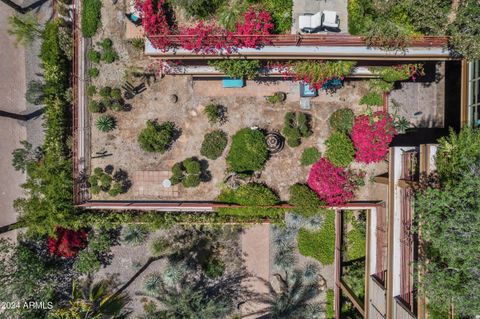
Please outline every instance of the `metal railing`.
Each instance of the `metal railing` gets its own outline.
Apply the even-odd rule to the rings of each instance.
[[[280,46],[368,46],[364,37],[345,34],[282,34],[280,35],[234,35],[229,38],[238,39],[254,37],[260,39],[265,45]],[[444,47],[448,45],[449,41],[449,37],[439,36],[417,36],[406,42],[408,47]],[[153,35],[147,36],[150,40],[161,39],[165,39],[173,46],[180,46],[184,41],[198,38],[194,35]],[[204,39],[226,39],[226,35],[208,35]]]

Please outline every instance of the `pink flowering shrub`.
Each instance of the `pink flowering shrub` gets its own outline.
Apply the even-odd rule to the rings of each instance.
[[[179,46],[196,53],[203,54],[232,53],[236,49],[244,47],[257,48],[268,43],[263,36],[271,34],[274,26],[271,20],[271,16],[268,12],[264,10],[257,12],[251,7],[244,15],[243,22],[237,24],[235,32],[231,32],[223,28],[218,26],[214,23],[208,24],[202,21],[191,27],[184,27],[179,30],[175,24],[173,14],[166,9],[165,4],[165,0],[137,0],[137,9],[142,12],[142,24],[146,34],[154,47],[163,51]]]
[[[257,48],[262,46],[268,44],[268,43],[263,36],[270,35],[275,25],[271,21],[272,19],[271,14],[264,10],[256,12],[251,6],[248,11],[244,15],[244,22],[236,24],[236,29],[235,33],[236,39],[236,44],[238,47]]]
[[[163,51],[167,51],[172,45],[172,44],[168,36],[172,34],[172,28],[169,21],[169,16],[165,9],[164,4],[165,0],[145,0],[142,2],[141,0],[137,0],[136,5],[141,14],[142,19],[142,23],[145,33],[154,47],[162,50]],[[173,15],[170,19],[173,20]],[[162,36],[155,37],[159,35]]]
[[[331,206],[343,205],[354,197],[354,191],[358,188],[357,177],[352,172],[339,167],[337,167],[325,158],[321,158],[318,162],[313,165],[309,173],[307,181],[308,186],[317,193],[320,199],[324,201]]]
[[[224,50],[228,53],[231,53],[233,49],[233,44],[232,33],[214,24],[207,24],[203,21],[199,21],[194,27],[187,27],[182,29],[180,38],[182,47],[193,52],[203,54],[214,54]]]
[[[356,161],[360,162],[369,163],[378,162],[384,159],[388,151],[388,148],[393,138],[397,133],[395,129],[392,117],[387,112],[379,111],[370,116],[366,115],[357,116],[354,121],[354,125],[351,132],[351,137],[356,149]]]

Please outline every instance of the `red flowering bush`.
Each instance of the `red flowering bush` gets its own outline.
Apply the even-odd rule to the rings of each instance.
[[[205,24],[202,20],[193,27],[187,27],[182,29],[181,34],[181,46],[196,53],[207,54],[214,54],[224,50],[228,53],[231,53],[233,49],[233,44],[232,33],[214,24]]]
[[[169,15],[165,9],[164,4],[165,0],[137,0],[136,5],[138,9],[142,14],[142,24],[145,32],[154,47],[162,50],[163,51],[167,51],[172,45],[172,44],[168,36],[172,34],[170,22],[169,24]],[[173,16],[170,16],[171,20],[173,20]]]
[[[78,252],[86,247],[87,243],[87,232],[82,230],[77,231],[65,229],[57,226],[56,233],[56,238],[52,237],[48,237],[48,247],[50,254],[60,256],[60,257],[71,258],[75,256]]]
[[[353,198],[355,190],[359,187],[352,172],[339,167],[337,167],[325,158],[321,158],[318,162],[313,165],[309,173],[307,181],[308,186],[317,193],[320,199],[324,201],[331,206],[335,206],[344,204]]]
[[[357,116],[354,121],[354,125],[351,132],[351,137],[356,149],[356,161],[360,162],[369,163],[378,162],[384,159],[388,151],[388,148],[393,138],[397,133],[395,129],[392,117],[387,112],[379,111],[370,116],[366,115]]]
[[[236,30],[235,35],[239,37],[236,40],[236,45],[240,47],[257,48],[264,45],[268,43],[263,36],[270,35],[275,25],[271,21],[272,19],[271,14],[264,10],[256,12],[251,6],[248,11],[244,15],[244,22],[236,24]]]

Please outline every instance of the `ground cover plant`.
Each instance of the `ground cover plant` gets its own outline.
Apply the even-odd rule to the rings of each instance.
[[[342,132],[334,131],[328,138],[325,142],[327,148],[325,153],[325,157],[333,164],[340,167],[347,167],[354,159],[355,154],[355,150],[352,141],[349,136]]]
[[[171,181],[173,185],[180,183],[185,187],[195,187],[200,185],[202,169],[200,161],[193,157],[185,159],[181,162],[175,164],[172,168],[172,174]]]
[[[223,60],[212,60],[208,61],[208,65],[212,66],[216,69],[222,72],[228,76],[232,78],[239,78],[252,80],[259,75],[259,71],[261,67],[260,60],[253,60],[231,59],[225,59]]]
[[[289,112],[285,114],[284,123],[284,127],[282,131],[283,134],[286,138],[287,144],[291,147],[298,147],[301,143],[301,138],[309,137],[312,133],[310,126],[310,119],[306,113],[300,112]]]
[[[268,157],[268,152],[264,134],[260,130],[245,128],[238,131],[232,138],[232,143],[226,159],[229,170],[238,173],[250,174],[255,171],[262,170]]]
[[[159,123],[156,121],[148,120],[145,127],[138,136],[138,142],[143,151],[150,152],[157,152],[161,154],[165,153],[171,146],[174,140],[175,131],[175,124],[172,122],[167,122]]]
[[[306,147],[302,153],[300,160],[301,165],[306,166],[307,166],[311,165],[315,163],[320,159],[321,155],[317,148],[313,147],[308,147],[307,149]]]
[[[93,37],[96,33],[101,24],[101,12],[102,4],[101,0],[86,0],[82,2],[82,17],[81,21],[82,21],[81,25],[82,35],[87,38]]]
[[[325,212],[323,224],[320,230],[316,231],[308,230],[303,228],[299,231],[297,240],[299,250],[302,255],[311,257],[316,259],[324,265],[328,265],[333,264],[334,260],[335,244],[335,211],[329,210]]]
[[[227,134],[221,130],[216,130],[206,134],[202,143],[200,151],[200,154],[210,159],[214,160],[218,158],[222,155],[224,150],[227,146],[228,138]]]
[[[350,61],[335,61],[313,60],[309,60],[305,61],[300,61],[292,62],[282,65],[274,65],[281,70],[285,77],[290,77],[297,81],[302,81],[309,84],[312,88],[320,89],[331,80],[336,79],[343,80],[345,76],[349,75],[356,64],[356,62]]]
[[[376,92],[370,92],[368,93],[362,97],[359,103],[362,104],[369,106],[381,106],[384,104],[383,97],[382,95]]]

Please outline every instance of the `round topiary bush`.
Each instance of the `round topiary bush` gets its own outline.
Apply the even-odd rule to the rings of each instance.
[[[325,155],[331,163],[337,166],[343,167],[347,167],[354,159],[355,151],[352,140],[351,141],[350,137],[343,133],[338,131],[334,131],[326,141],[327,151],[326,149]]]
[[[175,164],[172,168],[172,176],[170,179],[173,185],[180,183],[185,187],[194,187],[198,186],[201,182],[201,177],[202,169],[200,161],[194,157],[188,158],[181,162]]]
[[[354,118],[354,114],[352,110],[347,108],[337,110],[330,116],[329,121],[330,127],[335,130],[348,134],[350,133],[353,126]]]
[[[166,152],[170,147],[172,143],[174,138],[175,128],[175,124],[172,122],[165,122],[160,124],[155,121],[149,120],[146,124],[146,128],[141,131],[138,137],[138,142],[143,151],[150,152],[157,152],[162,154]]]
[[[202,143],[200,154],[210,159],[215,160],[221,156],[227,144],[228,140],[227,134],[223,131],[219,130],[214,131],[206,134]]]
[[[263,169],[265,163],[268,157],[268,150],[264,135],[261,131],[255,129],[245,128],[238,131],[232,138],[232,144],[228,156],[226,158],[229,170],[238,173],[245,173],[250,174],[255,171]]]

